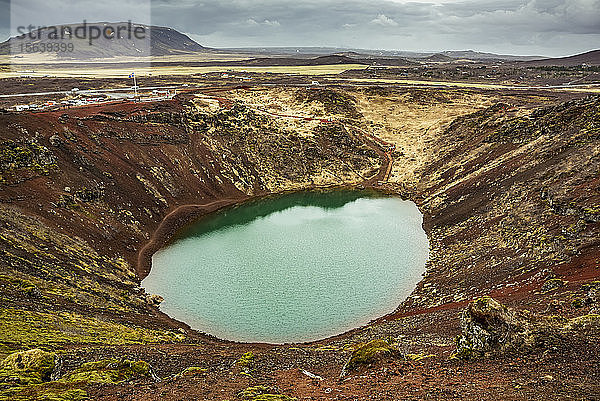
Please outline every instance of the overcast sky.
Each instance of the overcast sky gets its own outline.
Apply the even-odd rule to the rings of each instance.
[[[420,51],[459,50],[470,49],[497,53],[562,56],[600,48],[600,0],[418,0],[414,1],[394,0],[221,0],[159,0],[145,1],[123,0],[0,0],[0,36],[6,39],[11,26],[8,15],[13,15],[12,31],[18,25],[48,25],[92,21],[130,20],[172,27],[187,34],[204,46],[217,47],[319,46]]]

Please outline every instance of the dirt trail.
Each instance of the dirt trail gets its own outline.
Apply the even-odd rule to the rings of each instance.
[[[152,256],[157,250],[166,245],[175,232],[185,226],[188,222],[205,214],[211,213],[219,209],[253,198],[247,197],[229,198],[202,204],[193,204],[180,206],[168,213],[162,220],[149,241],[138,253],[136,268],[136,272],[142,280],[150,273]],[[369,178],[365,178],[362,184],[366,186],[378,186],[387,181],[391,173],[393,160],[390,150],[396,148],[394,145],[373,135],[358,127],[350,126],[362,135],[366,143],[379,155],[383,162],[377,174]],[[307,121],[318,121],[322,123],[335,123],[334,118],[319,118],[290,114],[275,113],[256,107],[248,107],[252,110],[259,113],[265,113],[277,118],[289,118]],[[234,102],[223,95],[217,97],[204,93],[225,92],[234,89],[245,89],[243,88],[211,88],[201,91],[203,98],[218,101],[221,108],[230,109]],[[348,126],[343,127],[348,130]]]
[[[203,204],[191,205],[183,205],[176,208],[165,216],[154,233],[150,241],[140,250],[136,267],[136,272],[142,281],[150,272],[152,263],[151,258],[154,253],[169,242],[173,234],[178,230],[184,227],[190,220],[215,211],[224,207],[230,206],[244,200],[244,198],[228,198]]]
[[[385,167],[385,171],[380,181],[385,183],[389,180],[393,166],[393,160],[392,151],[395,150],[395,145],[376,136],[367,132],[363,129],[355,126],[350,126],[359,131],[366,139],[375,144],[375,147],[383,151],[386,159]]]
[[[379,173],[369,179],[367,179],[365,185],[380,185],[388,182],[393,168],[393,162],[392,151],[395,150],[395,144],[391,143],[365,131],[364,129],[353,125],[343,125],[347,131],[349,127],[359,132],[365,139],[367,144],[381,156],[383,156],[384,161]],[[307,121],[317,121],[321,123],[333,124],[338,121],[333,116],[325,117],[315,117],[296,114],[286,114],[273,112],[260,107],[255,107],[247,106],[253,111],[278,118],[286,118]],[[232,107],[233,101],[225,97],[213,97],[204,93],[206,98],[218,101],[221,106],[228,109]],[[230,90],[229,88],[222,88],[218,91],[225,91]]]

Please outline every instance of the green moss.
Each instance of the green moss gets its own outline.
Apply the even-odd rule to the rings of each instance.
[[[400,353],[397,348],[393,347],[389,342],[383,340],[377,339],[364,344],[361,344],[356,347],[343,369],[343,374],[346,372],[357,369],[358,367],[372,364],[378,360],[385,357],[399,357]]]
[[[56,354],[37,349],[33,349],[28,351],[16,352],[11,354],[0,363],[0,382],[11,385],[21,385],[38,384],[50,380],[50,376],[54,369]]]
[[[418,354],[406,354],[406,357],[411,360],[414,361],[420,361],[429,358],[436,357],[436,355],[434,354],[426,354],[420,353]]]
[[[549,315],[551,316],[547,316],[545,320],[547,324],[557,327],[563,326],[569,322],[569,319],[565,317],[558,315]]]
[[[278,394],[262,394],[252,399],[252,401],[291,401],[296,400],[296,398],[292,398],[284,395]]]
[[[0,284],[5,283],[14,287],[17,291],[22,292],[29,295],[35,295],[38,291],[37,286],[30,281],[26,280],[16,277],[12,277],[4,275],[0,275]]]
[[[105,360],[86,363],[72,373],[63,378],[58,382],[71,383],[108,383],[115,384],[128,381],[134,378],[148,376],[150,371],[149,363],[142,361],[134,361],[124,360],[109,359]]]
[[[266,386],[258,385],[260,386],[255,386],[249,387],[242,391],[238,394],[239,397],[245,399],[250,399],[269,392],[269,388]]]
[[[241,368],[241,370],[240,374],[246,375],[250,376],[252,365],[252,363],[254,359],[254,355],[252,352],[248,352],[244,354],[239,358],[239,359],[234,362],[234,366]]]
[[[49,388],[43,385],[25,387],[12,389],[6,391],[0,392],[0,401],[29,401],[33,400],[48,401],[81,401],[88,400],[89,398],[85,390],[79,389],[71,389]]]
[[[77,401],[87,399],[87,393],[77,387],[89,384],[117,384],[137,378],[147,377],[150,373],[150,365],[144,361],[135,361],[110,359],[94,362],[86,363],[59,380],[50,382],[50,378],[55,366],[55,354],[36,349],[28,351],[11,354],[0,364],[0,388],[4,388],[0,393],[0,401],[7,400],[30,400]]]
[[[247,367],[250,365],[254,358],[254,356],[253,352],[248,352],[244,354],[234,363],[238,366],[243,367]]]
[[[53,310],[54,298],[60,297],[69,302],[92,308],[123,312],[136,311],[143,302],[133,290],[136,286],[133,270],[124,260],[100,255],[81,239],[63,234],[46,226],[38,219],[21,214],[16,210],[0,205],[0,219],[5,223],[0,231],[0,260],[5,263],[0,267],[0,286],[14,297],[25,298],[37,297],[36,301],[40,309]],[[15,347],[20,350],[25,347]]]
[[[26,311],[14,309],[0,309],[0,346],[16,349],[20,348],[47,347],[53,347],[59,345],[78,343],[110,345],[137,344],[169,342],[176,342],[181,341],[178,333],[148,329],[84,317],[73,313],[47,313]]]
[[[456,347],[456,351],[451,355],[450,359],[454,359],[469,360],[474,358],[480,355],[480,353],[474,351],[472,342],[463,336],[460,335],[455,338]]]
[[[482,312],[488,313],[493,311],[494,310],[498,309],[498,305],[501,305],[494,300],[494,299],[489,296],[485,296],[475,299],[473,302],[473,306],[478,310]]]
[[[600,315],[596,314],[590,314],[572,319],[570,324],[573,329],[577,329],[600,328]]]
[[[591,291],[589,290],[595,289],[600,290],[600,281],[594,281],[590,282],[581,286],[582,290],[586,292]]]
[[[139,375],[148,375],[150,372],[150,366],[147,362],[143,361],[136,361],[138,362],[134,362],[131,366],[132,371],[136,374]]]
[[[489,296],[485,296],[473,300],[460,315],[461,329],[461,334],[456,337],[456,350],[452,357],[465,360],[477,358],[505,347],[512,347],[515,343],[520,341],[517,334],[523,331],[522,322],[515,313]]]
[[[29,169],[43,175],[47,175],[52,171],[58,169],[57,160],[50,150],[34,141],[18,143],[13,141],[0,142],[0,172],[10,172],[20,169]]]
[[[258,386],[249,387],[239,393],[238,397],[245,401],[293,401],[297,398],[292,398],[285,395],[279,394],[275,394],[271,393],[272,390],[265,386],[260,385]]]
[[[193,366],[187,368],[177,375],[177,377],[189,377],[201,375],[207,372],[207,369],[199,367]]]
[[[82,401],[88,399],[88,395],[84,390],[80,389],[74,389],[61,392],[51,391],[46,391],[40,394],[39,397],[40,400],[55,401]]]

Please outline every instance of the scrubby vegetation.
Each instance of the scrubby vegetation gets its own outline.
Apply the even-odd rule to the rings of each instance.
[[[22,170],[29,170],[30,173],[36,175],[47,175],[58,168],[56,156],[47,148],[41,145],[35,140],[26,141],[22,140],[19,142],[9,140],[0,143],[0,185],[9,183],[13,184],[25,179],[14,174]]]
[[[568,133],[570,139],[569,146],[580,145],[600,139],[600,108],[597,95],[582,101],[576,101],[566,102],[559,105],[534,110],[531,114],[513,118],[487,121],[486,124],[497,124],[493,134],[488,137],[488,142],[507,142],[519,144],[527,143],[542,136],[551,137]]]
[[[150,376],[150,367],[147,362],[112,359],[85,363],[73,371],[59,377],[61,365],[59,354],[48,352],[37,349],[30,350],[11,354],[0,363],[0,400],[30,400],[34,399],[54,401],[76,401],[88,399],[87,392],[80,387],[92,384],[117,384],[139,378]]]
[[[135,361],[111,359],[86,363],[60,380],[61,382],[70,383],[105,383],[117,384],[138,377],[148,376],[150,373],[150,367],[148,363],[144,361]]]
[[[311,89],[303,91],[298,91],[296,94],[296,101],[308,103],[315,102],[321,104],[327,114],[338,114],[350,118],[359,118],[360,114],[355,106],[356,100],[353,96],[347,93],[330,89]]]
[[[15,352],[4,359],[0,364],[0,382],[6,385],[20,385],[39,384],[50,380],[51,375],[55,368],[55,361],[57,357],[55,353],[48,352],[38,349],[34,349],[22,352]]]
[[[251,193],[259,189],[275,190],[284,188],[293,189],[321,179],[325,171],[335,171],[335,175],[341,179],[349,181],[358,177],[357,173],[367,177],[378,169],[381,163],[376,153],[359,139],[338,126],[333,128],[325,124],[309,136],[301,135],[280,126],[276,119],[257,113],[237,101],[231,108],[214,113],[199,111],[193,111],[186,115],[185,125],[189,131],[202,136],[218,155],[223,175],[234,183],[237,188],[247,193]]]

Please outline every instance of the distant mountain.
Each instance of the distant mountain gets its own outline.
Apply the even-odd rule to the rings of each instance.
[[[450,57],[454,59],[465,59],[477,61],[488,60],[515,61],[523,61],[536,60],[542,58],[541,56],[523,56],[505,55],[493,54],[495,53],[478,52],[471,50],[464,51],[445,51],[438,54],[444,55]]]
[[[341,52],[335,53],[333,55],[339,56],[354,57],[361,57],[361,54],[355,51],[345,51]]]
[[[199,52],[208,50],[185,35],[171,28],[128,23],[127,22],[115,23],[99,22],[101,23],[74,24],[46,27],[12,38],[0,44],[0,55],[21,55],[29,53],[46,52],[54,54],[66,59],[100,59],[126,56],[133,57],[158,56]],[[60,51],[46,50],[49,46],[60,46]]]
[[[242,64],[248,66],[306,66],[323,65],[346,64],[360,64],[359,60],[345,56],[339,55],[328,55],[326,56],[321,56],[314,58],[304,58],[282,57],[271,57],[257,58],[241,61]]]
[[[255,54],[270,54],[282,56],[287,55],[297,57],[330,54],[346,55],[352,57],[400,57],[406,59],[418,59],[420,60],[433,56],[441,61],[441,57],[448,57],[451,59],[467,59],[477,61],[497,60],[510,61],[525,61],[542,59],[542,56],[525,56],[503,55],[472,51],[473,50],[459,51],[429,52],[418,52],[394,50],[382,50],[328,47],[266,47],[264,48],[239,48],[223,49],[232,52],[245,52]]]
[[[430,56],[422,58],[419,58],[419,61],[434,62],[451,62],[457,59],[455,59],[447,55],[439,53],[437,53]]]
[[[171,28],[121,22],[117,23],[99,22],[98,23],[74,24],[46,27],[12,38],[0,44],[0,55],[22,56],[27,54],[43,52],[56,55],[65,60],[108,59],[118,57],[133,57],[162,56],[217,51],[202,46],[186,35]],[[481,62],[545,60],[538,56],[518,56],[469,51],[420,52],[324,47],[275,47],[273,48],[247,48],[225,49],[250,56],[264,55],[269,57],[246,61],[259,65],[312,65],[306,63],[333,64],[344,64],[353,63],[373,65],[407,66],[425,62],[449,62],[457,60],[468,60]],[[61,51],[47,50],[49,45],[62,47]],[[547,59],[559,64],[564,59]],[[137,32],[144,33],[142,38],[136,37]],[[576,65],[586,61],[571,61]],[[593,56],[589,63],[596,62]],[[68,51],[63,50],[68,46]]]
[[[247,59],[247,60],[217,62],[195,63],[192,65],[201,66],[245,66],[249,67],[256,66],[308,66],[327,65],[350,64],[358,64],[372,66],[410,66],[418,64],[401,58],[366,58],[350,57],[339,55],[328,55],[326,56],[320,56],[312,58],[278,57],[264,57]]]
[[[567,67],[576,66],[580,65],[585,64],[592,66],[600,66],[600,50],[594,50],[588,52],[571,56],[558,58],[550,58],[522,63],[529,66],[562,66]]]

